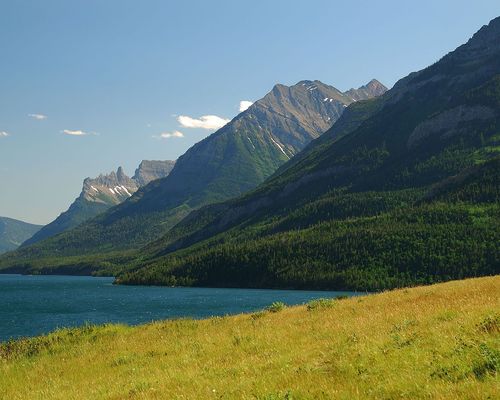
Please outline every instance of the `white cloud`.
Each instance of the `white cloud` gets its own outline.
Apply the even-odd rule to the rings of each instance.
[[[206,115],[202,116],[198,119],[189,117],[189,116],[180,115],[177,119],[181,126],[188,128],[198,128],[210,130],[214,130],[218,129],[227,124],[231,120],[212,115]]]
[[[28,114],[28,116],[34,119],[39,120],[43,120],[47,119],[47,116],[42,114]]]
[[[5,137],[9,136],[9,133],[8,133],[4,131],[0,131],[0,137]]]
[[[154,136],[152,137],[162,139],[175,138],[183,138],[184,136],[185,135],[181,132],[179,131],[175,131],[173,132],[166,132],[162,133],[158,136]]]
[[[253,103],[254,102],[244,100],[242,101],[240,101],[239,111],[242,112],[248,109]]]
[[[66,129],[61,132],[67,135],[76,136],[83,136],[91,134],[91,133],[86,132],[81,130],[70,130]]]

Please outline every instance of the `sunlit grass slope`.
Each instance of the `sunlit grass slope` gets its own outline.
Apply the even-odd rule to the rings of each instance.
[[[365,297],[312,303],[308,305],[223,318],[166,321],[137,327],[113,325],[62,330],[43,337],[3,345],[0,350],[0,398],[5,399],[216,399],[363,399],[368,398],[407,399],[499,399],[500,381],[498,375],[500,360],[500,276],[496,276],[394,291]]]

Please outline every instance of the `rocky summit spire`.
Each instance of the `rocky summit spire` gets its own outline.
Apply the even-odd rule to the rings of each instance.
[[[119,184],[120,183],[127,179],[129,179],[124,172],[122,166],[118,167],[118,168],[116,173]]]
[[[145,160],[142,161],[133,178],[128,177],[121,166],[116,171],[113,171],[108,174],[101,174],[95,178],[86,178],[83,183],[81,194],[70,206],[68,210],[63,213],[52,222],[44,227],[24,243],[24,245],[32,244],[49,237],[73,228],[105,211],[112,206],[119,204],[131,197],[138,189],[153,180],[165,177],[169,174],[175,163],[174,161],[151,161]]]

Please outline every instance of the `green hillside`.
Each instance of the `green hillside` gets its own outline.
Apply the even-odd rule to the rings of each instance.
[[[176,284],[188,285],[354,289],[377,289],[496,273],[500,273],[500,204],[499,200],[500,102],[500,17],[474,35],[471,40],[430,67],[404,78],[380,98],[352,105],[333,127],[256,190],[238,199],[202,209],[186,219],[160,240],[147,246],[117,279],[119,283]]]
[[[22,245],[26,246],[56,235],[60,233],[73,228],[88,220],[93,218],[109,209],[112,205],[107,202],[99,202],[89,201],[81,196],[74,201],[66,211],[62,213],[53,221],[44,227],[33,236],[35,237],[31,237]]]
[[[4,217],[0,217],[0,253],[2,253],[16,249],[26,240],[32,236],[43,227],[40,225],[36,225],[13,219]]]
[[[41,267],[66,267],[73,265],[80,274],[83,269],[91,271],[115,261],[114,254],[137,249],[153,240],[158,239],[191,211],[205,205],[237,196],[254,188],[272,174],[280,166],[330,127],[342,113],[347,105],[383,93],[386,88],[378,82],[374,80],[361,88],[343,93],[335,88],[316,81],[302,81],[292,86],[276,85],[273,90],[218,131],[195,145],[179,158],[171,173],[165,178],[154,181],[137,191],[130,199],[72,230],[24,248],[0,261],[0,266],[19,271]]]

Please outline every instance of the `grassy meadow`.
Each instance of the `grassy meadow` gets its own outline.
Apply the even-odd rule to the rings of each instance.
[[[389,399],[498,399],[500,395],[500,276],[495,276],[399,290],[356,298],[316,301],[298,307],[282,307],[278,304],[262,312],[202,320],[181,319],[131,327],[121,325],[87,326],[76,329],[64,329],[41,337],[10,342],[0,346],[0,399],[236,399],[352,399],[378,398]]]

